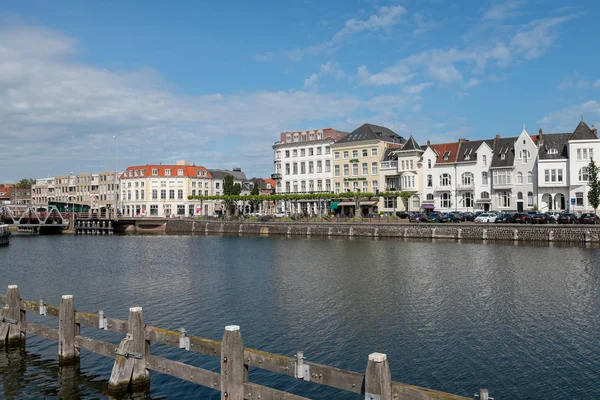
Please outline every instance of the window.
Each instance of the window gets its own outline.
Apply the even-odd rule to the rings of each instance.
[[[511,171],[505,170],[497,170],[493,171],[493,184],[496,185],[504,185],[511,184]]]
[[[142,190],[140,190],[140,198],[141,200],[145,200],[145,192],[142,188]]]
[[[592,159],[593,157],[593,149],[591,148],[585,148],[581,149],[577,149],[577,159],[578,161]]]
[[[463,186],[469,186],[473,185],[474,177],[473,179],[473,174],[469,172],[466,172],[462,174],[461,178],[461,182]]]
[[[334,159],[337,160],[339,159],[340,153],[338,152],[334,152]]]
[[[316,150],[316,155],[322,155],[322,149],[321,147],[317,147]]]
[[[403,159],[401,162],[401,170],[404,170],[405,168],[405,162]]]
[[[431,169],[432,167],[432,163],[431,159],[428,159],[428,169]]]
[[[322,180],[317,180],[317,191],[320,191],[318,192],[322,191]]]
[[[480,196],[481,196],[481,199],[489,199],[490,197],[489,193],[485,191],[483,192],[482,192]]]
[[[288,158],[290,157],[290,152],[291,151],[287,150],[285,152],[285,157]]]
[[[504,192],[499,192],[498,196],[499,198],[499,207],[505,208],[509,208],[510,206],[510,192],[506,191],[502,191]]]
[[[530,157],[530,154],[528,150],[524,149],[520,151],[520,158],[522,159],[522,163],[525,164],[527,163]]]
[[[517,182],[515,182],[519,185],[523,184],[523,174],[520,172],[518,172],[517,175]]]
[[[335,193],[340,193],[340,182],[335,182]]]
[[[354,192],[358,192],[359,190],[359,183],[358,181],[354,181],[353,184],[353,190]]]
[[[176,190],[173,189],[169,190],[169,199],[175,199],[175,191]]]
[[[315,136],[314,133],[310,133],[309,136],[309,140],[312,140],[310,141],[314,140]]]
[[[171,174],[171,170],[169,169],[165,169],[165,176],[170,176]]]
[[[373,191],[376,192],[378,191],[378,182],[377,180],[373,180],[371,186]]]
[[[396,197],[386,197],[384,200],[384,207],[387,208],[391,208],[396,209],[397,199]]]
[[[362,184],[362,192],[368,192],[368,181],[363,181]]]
[[[362,163],[362,175],[368,175],[368,163]]]
[[[293,163],[293,173],[294,175],[298,174],[298,165],[297,163]]]
[[[178,199],[183,199],[183,191],[184,190],[180,189],[178,191]]]
[[[372,148],[371,151],[371,156],[376,157],[377,155],[377,148]]]
[[[326,155],[330,154],[330,148],[331,147],[327,146],[325,148],[325,153]]]
[[[196,191],[194,188],[191,192],[191,195],[194,196],[196,195]]]
[[[432,175],[427,175],[427,187],[433,187],[433,180]]]
[[[292,156],[295,157],[299,156],[298,155],[298,151],[297,150],[293,150],[292,152]]]
[[[420,201],[419,196],[415,195],[412,198],[412,208],[415,209],[419,209],[420,207]]]
[[[371,174],[373,175],[377,175],[377,171],[378,165],[377,167],[377,162],[373,162],[371,168]]]
[[[183,176],[184,174],[184,170],[182,169],[178,169],[178,173],[177,171],[178,176]]]
[[[152,198],[153,200],[157,200],[158,198],[158,191],[157,189],[153,189],[152,192]]]
[[[295,181],[293,183],[293,190],[296,194],[298,191],[298,183],[299,182]]]
[[[368,157],[368,151],[367,149],[363,149],[362,152],[362,157]]]
[[[158,205],[150,205],[150,215],[153,216],[158,216]]]
[[[317,162],[317,173],[322,173],[322,162],[323,161],[319,160]]]
[[[548,154],[558,154],[558,150],[555,148],[549,148],[547,151]]]
[[[331,181],[332,180],[328,179],[324,182],[326,182],[326,188],[325,188],[327,192],[330,192],[331,190]]]
[[[402,189],[407,188],[414,188],[415,184],[415,177],[413,176],[403,176],[402,179]]]
[[[302,192],[306,192],[306,181],[301,181],[301,190]]]
[[[450,174],[445,173],[440,176],[440,186],[450,186],[451,184],[451,178]]]
[[[340,167],[339,165],[335,165],[334,168],[334,175],[335,177],[339,177],[340,175]]]
[[[314,150],[313,148],[309,148],[308,150],[308,154],[309,156],[313,156],[314,154]]]
[[[442,193],[442,194],[440,197],[440,204],[441,208],[450,208],[451,206],[451,201],[450,194],[448,193]]]
[[[291,164],[287,163],[285,165],[285,171],[286,175],[289,175],[290,173],[290,165]]]
[[[303,157],[306,155],[305,150],[306,149],[301,149],[300,152],[300,156]]]
[[[434,195],[430,193],[426,195],[426,200],[431,201],[435,200],[434,199]]]
[[[517,200],[522,201],[523,199],[523,194],[522,192],[518,192],[517,196]]]
[[[482,155],[482,164],[483,166],[487,166],[487,157],[486,155]]]
[[[349,166],[348,164],[344,164],[344,176],[348,176],[349,174]]]
[[[345,192],[349,192],[350,191],[349,182],[344,182],[344,190]]]
[[[352,166],[352,175],[354,176],[358,176],[359,166],[357,163],[354,163]]]
[[[308,169],[310,174],[314,173],[314,163],[313,161],[309,161],[308,165]]]
[[[474,205],[473,193],[469,192],[467,192],[463,194],[463,199],[464,207],[470,208],[475,206]]]
[[[353,150],[352,154],[352,158],[358,158],[358,150]]]
[[[413,160],[410,160],[410,169],[413,170],[414,169],[413,164]]]
[[[135,190],[135,200],[139,200],[139,190]]]
[[[530,170],[530,172],[528,172],[527,181],[528,184],[532,184],[533,182],[533,174]]]
[[[325,163],[325,173],[327,173],[331,172],[331,165],[330,160],[326,160]]]
[[[167,198],[166,194],[166,190],[164,189],[162,189],[161,192],[161,200],[165,200]]]
[[[349,152],[348,151],[344,151],[343,153],[343,157],[344,159],[348,159],[349,158],[348,156]]]
[[[158,169],[152,169],[152,175],[154,176],[158,176]]]
[[[579,171],[579,181],[583,182],[585,181],[586,183],[589,179],[589,171],[588,167],[581,167]]]
[[[489,172],[486,171],[482,172],[482,185],[488,185],[488,173]]]
[[[544,172],[544,181],[547,182],[563,182],[563,170],[561,169],[545,169]]]
[[[583,192],[577,192],[575,193],[576,197],[576,206],[582,207],[583,205]]]

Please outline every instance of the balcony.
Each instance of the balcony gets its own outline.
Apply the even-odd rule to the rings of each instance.
[[[473,190],[475,186],[474,183],[470,182],[472,183],[459,183],[458,186],[458,190]]]
[[[273,173],[275,174],[271,174],[271,179],[278,180],[282,179],[282,175],[279,173]]]
[[[395,169],[397,170],[398,165],[398,161],[384,161],[380,163],[380,166],[381,170],[388,170]]]

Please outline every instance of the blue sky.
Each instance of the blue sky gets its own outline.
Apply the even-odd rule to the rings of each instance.
[[[511,0],[490,1],[312,1],[296,2],[264,2],[64,1],[3,1],[0,7],[0,141],[6,150],[0,160],[0,183],[30,177],[113,170],[116,162],[116,135],[119,139],[119,167],[150,163],[170,163],[183,158],[207,167],[222,168],[242,167],[250,176],[269,176],[273,167],[271,146],[281,131],[330,127],[351,131],[366,121],[387,126],[406,137],[412,133],[418,141],[445,142],[464,137],[471,139],[518,135],[524,123],[531,134],[541,127],[546,132],[573,131],[582,116],[590,126],[600,118],[600,83],[597,17],[600,3],[592,1]]]

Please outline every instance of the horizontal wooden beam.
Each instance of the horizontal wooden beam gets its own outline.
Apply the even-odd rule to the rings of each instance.
[[[271,388],[251,383],[244,383],[244,398],[250,400],[311,400],[308,398],[288,393]]]
[[[81,350],[85,350],[99,354],[107,357],[116,358],[117,345],[102,341],[81,336],[75,336],[75,346]]]
[[[244,360],[246,365],[263,369],[282,374],[290,376],[295,376],[295,363],[296,359],[291,357],[283,356],[245,347],[244,352]]]
[[[364,394],[364,385],[365,375],[357,372],[349,371],[314,363],[304,360],[304,365],[308,365],[310,374],[309,379],[312,382],[344,390],[351,392]]]
[[[24,322],[21,324],[26,333],[31,334],[50,340],[59,341],[59,331],[60,330],[43,325],[28,322]]]
[[[33,312],[39,315],[40,307],[39,302],[21,299],[20,306],[22,310]],[[45,304],[46,308],[46,313],[50,316],[59,317],[60,307]]]
[[[77,311],[75,317],[76,322],[82,325],[97,328],[99,327],[99,314]],[[127,333],[129,328],[128,321],[107,317],[106,318],[107,326],[107,330],[117,332],[123,333]]]
[[[187,381],[217,390],[220,390],[220,374],[215,372],[164,358],[148,354],[146,368]]]
[[[472,398],[465,397],[447,393],[428,389],[416,386],[404,384],[399,382],[392,382],[392,392],[393,398],[417,400],[472,400]]]
[[[180,332],[173,331],[161,328],[150,326],[146,326],[145,329],[146,340],[153,342],[165,344],[175,347],[179,347]],[[196,352],[215,357],[220,357],[221,353],[221,342],[216,340],[208,339],[190,335],[188,337],[190,341],[190,351]]]

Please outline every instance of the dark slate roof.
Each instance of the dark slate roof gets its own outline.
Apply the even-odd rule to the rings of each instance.
[[[474,141],[467,141],[461,142],[456,162],[462,162],[477,161],[477,155],[476,153],[478,149],[485,141],[483,140],[478,140]]]
[[[246,179],[245,173],[240,171],[221,170],[219,169],[209,169],[210,174],[211,174],[213,179],[217,179],[221,180],[223,179],[228,175],[232,175],[236,180],[245,181]]]
[[[401,151],[414,151],[416,150],[421,151],[421,148],[412,135],[411,135],[404,145],[400,150]]]
[[[384,154],[382,160],[385,161],[397,160],[398,158],[397,151],[399,150],[395,148],[386,148],[384,152]]]
[[[568,159],[568,144],[569,138],[574,134],[568,133],[555,133],[553,134],[543,134],[541,143],[539,143],[538,152],[538,156],[540,160],[564,159]],[[551,154],[550,151],[555,148],[558,154]]]
[[[491,164],[491,168],[502,167],[512,167],[514,164],[514,144],[519,137],[510,137],[508,138],[497,138],[494,143],[493,150],[493,154]],[[504,155],[504,158],[501,156]]]
[[[576,129],[570,137],[569,140],[580,140],[595,139],[597,138],[587,124],[583,121],[581,121],[578,125]]]
[[[343,138],[337,141],[336,143],[342,143],[362,141],[379,140],[396,143],[404,143],[405,139],[388,128],[367,123],[365,123]]]

